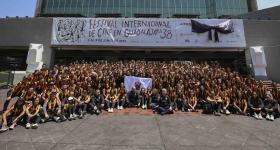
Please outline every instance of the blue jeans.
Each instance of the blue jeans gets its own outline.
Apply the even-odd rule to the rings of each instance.
[[[160,105],[157,109],[159,114],[160,113],[162,115],[170,113],[172,113],[172,112],[169,108],[169,106],[165,107],[162,107]]]
[[[158,104],[154,103],[150,103],[150,106],[153,111],[155,111],[158,106]]]

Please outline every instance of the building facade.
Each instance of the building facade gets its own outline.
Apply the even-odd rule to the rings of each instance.
[[[77,17],[126,17],[130,18],[135,17],[142,17],[165,18],[170,18],[174,17],[179,18],[223,18],[246,13],[256,10],[257,8],[256,0],[38,0],[36,12],[35,16],[48,16],[55,17],[59,16],[64,17],[66,16],[71,17],[79,16]]]
[[[237,19],[241,24],[243,35],[235,34],[240,28],[235,28],[234,33],[230,33],[226,35],[218,33],[221,42],[214,42],[214,35],[212,40],[208,40],[209,33],[192,33],[190,20],[185,18],[199,17],[201,19],[193,19],[201,22],[219,24],[224,24],[228,19],[207,19],[210,18],[219,18],[219,16],[224,16],[236,14],[240,14],[256,9],[254,0],[250,1],[240,0],[172,0],[161,0],[154,0],[152,4],[146,0],[142,0],[141,7],[139,3],[133,6],[122,3],[115,5],[115,1],[122,2],[132,2],[129,0],[112,0],[110,4],[108,0],[78,0],[62,0],[39,0],[37,4],[36,18],[4,18],[0,19],[0,69],[19,70],[25,70],[27,66],[25,62],[30,43],[43,44],[44,48],[43,57],[43,62],[49,67],[66,61],[71,62],[77,60],[102,60],[100,59],[115,60],[140,59],[165,61],[172,60],[195,60],[193,61],[217,60],[233,66],[242,67],[234,69],[240,72],[249,70],[252,66],[250,57],[247,54],[250,48],[256,46],[264,46],[266,60],[267,60],[267,78],[274,81],[280,82],[278,65],[280,61],[278,58],[280,53],[279,48],[279,44],[280,34],[279,30],[280,22],[276,15],[274,20],[259,20],[258,17],[250,20],[246,19],[241,20]],[[99,23],[102,32],[106,37],[110,36],[114,33],[119,42],[124,42],[120,37],[122,29],[133,29],[129,26],[133,25],[135,29],[142,28],[139,26],[148,26],[149,31],[161,31],[160,28],[167,29],[176,29],[172,32],[175,33],[180,37],[189,37],[189,40],[175,37],[173,42],[178,42],[178,46],[164,45],[149,44],[147,38],[139,38],[138,44],[132,45],[127,45],[123,44],[117,45],[111,44],[99,43],[105,40],[96,40],[97,30]],[[53,42],[57,37],[69,42],[69,39],[79,40],[81,36],[72,36],[79,32],[84,33],[85,28],[93,30],[81,35],[87,36],[87,43],[58,43]],[[72,26],[73,23],[84,23],[84,20],[89,20],[88,25],[96,25],[95,27],[87,26]],[[237,40],[244,36],[240,43],[236,42],[240,46],[229,46],[232,38]],[[240,5],[234,4],[234,2],[243,3],[244,10],[240,9]],[[68,24],[58,21],[56,21],[64,18]],[[186,7],[177,4],[182,4],[183,2],[187,3]],[[201,6],[200,9],[194,9],[194,6]],[[133,24],[126,24],[125,21],[129,22],[133,21]],[[159,2],[162,6],[154,8],[153,5],[159,6]],[[170,41],[167,39],[157,40],[159,41]],[[225,5],[226,2],[231,2],[231,5]],[[274,11],[280,11],[278,6]],[[106,20],[102,23],[97,21],[99,20]],[[152,24],[140,21],[150,21]],[[236,6],[230,10],[229,6]],[[173,7],[168,7],[173,2]],[[155,42],[156,38],[150,40]],[[44,16],[54,16],[52,17],[42,17]],[[68,38],[69,34],[73,38]],[[130,42],[138,41],[134,39]],[[146,44],[142,41],[146,39]],[[183,43],[188,43],[184,45],[179,45]],[[174,2],[178,2],[175,6]],[[188,6],[192,6],[191,10]],[[57,34],[53,33],[57,30]]]

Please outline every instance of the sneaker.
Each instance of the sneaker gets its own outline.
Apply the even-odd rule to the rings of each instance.
[[[100,113],[99,109],[98,111],[97,109],[96,114],[99,115]]]
[[[267,120],[270,120],[271,119],[269,114],[267,114],[266,117]]]
[[[275,120],[274,115],[271,115],[270,118],[271,121],[274,121]]]
[[[120,110],[123,110],[123,106],[120,106]]]
[[[110,112],[111,112],[111,109],[109,107],[107,111]]]
[[[217,116],[221,116],[219,112],[214,112],[214,115]]]
[[[68,119],[70,122],[73,118],[73,115],[71,113]]]
[[[32,129],[37,129],[38,128],[38,124],[36,123],[34,124],[32,124]]]
[[[230,115],[230,113],[226,108],[226,113],[224,114],[229,115]]]
[[[60,117],[55,117],[53,118],[55,122],[59,122],[60,121]]]
[[[67,120],[65,116],[61,116],[63,117],[59,119],[63,122]]]
[[[41,123],[45,123],[47,121],[45,119],[41,119]]]
[[[80,119],[84,118],[83,117],[83,113],[82,113],[77,117]]]
[[[117,109],[120,110],[120,106],[118,104]]]
[[[263,119],[261,114],[260,112],[258,116],[259,120],[262,120]]]
[[[258,115],[254,112],[254,118],[259,119]]]
[[[74,112],[73,116],[73,120],[75,120],[76,119],[78,115],[77,116]]]
[[[8,130],[9,128],[6,126],[4,124],[0,130],[0,132],[4,132]]]
[[[11,130],[15,129],[13,128],[18,124],[14,123],[8,128]]]
[[[26,125],[26,129],[30,129],[31,127],[30,123],[27,123]]]
[[[73,116],[75,119],[78,115],[74,113]]]
[[[113,108],[111,108],[111,113],[113,113]]]

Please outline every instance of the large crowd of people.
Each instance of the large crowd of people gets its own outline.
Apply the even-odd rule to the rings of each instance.
[[[248,76],[243,76],[238,73],[222,67],[216,62],[205,62],[201,63],[187,62],[166,62],[138,60],[109,62],[105,61],[85,62],[77,62],[66,65],[56,65],[51,69],[44,68],[26,76],[23,80],[16,85],[11,87],[7,94],[7,99],[4,104],[1,132],[12,129],[18,124],[23,124],[27,129],[32,128],[36,129],[40,123],[44,123],[49,121],[62,122],[68,120],[82,119],[87,114],[99,114],[105,111],[112,113],[117,109],[120,111],[130,107],[136,107],[140,109],[150,109],[154,112],[162,115],[171,114],[176,111],[191,112],[196,112],[199,108],[205,113],[212,114],[219,116],[222,114],[228,115],[233,114],[248,115],[260,120],[264,117],[268,120],[272,121],[278,116],[280,99],[280,91],[274,82],[273,89],[269,90],[261,81],[257,81],[253,78]],[[134,87],[129,91],[126,90],[124,83],[124,76],[132,76],[148,78],[152,78],[152,88],[148,89]],[[10,104],[11,99],[16,99],[15,104]]]

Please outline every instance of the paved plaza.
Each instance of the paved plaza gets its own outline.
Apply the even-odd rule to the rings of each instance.
[[[152,114],[152,112],[133,109],[131,114],[126,110],[122,113],[118,112],[111,114],[105,113],[99,116],[93,115],[88,115],[83,119],[79,119],[72,121],[68,121],[61,123],[56,123],[52,122],[41,124],[37,130],[31,129],[28,130],[21,126],[17,126],[14,130],[0,134],[0,149],[3,150],[54,150],[88,150],[95,149],[100,150],[104,149],[135,150],[187,150],[191,149],[198,150],[232,150],[240,150],[247,149],[257,150],[266,149],[270,150],[279,149],[280,143],[280,119],[273,122],[263,120],[256,120],[253,118],[235,115],[218,117],[196,113],[179,113],[172,115],[161,116]]]

